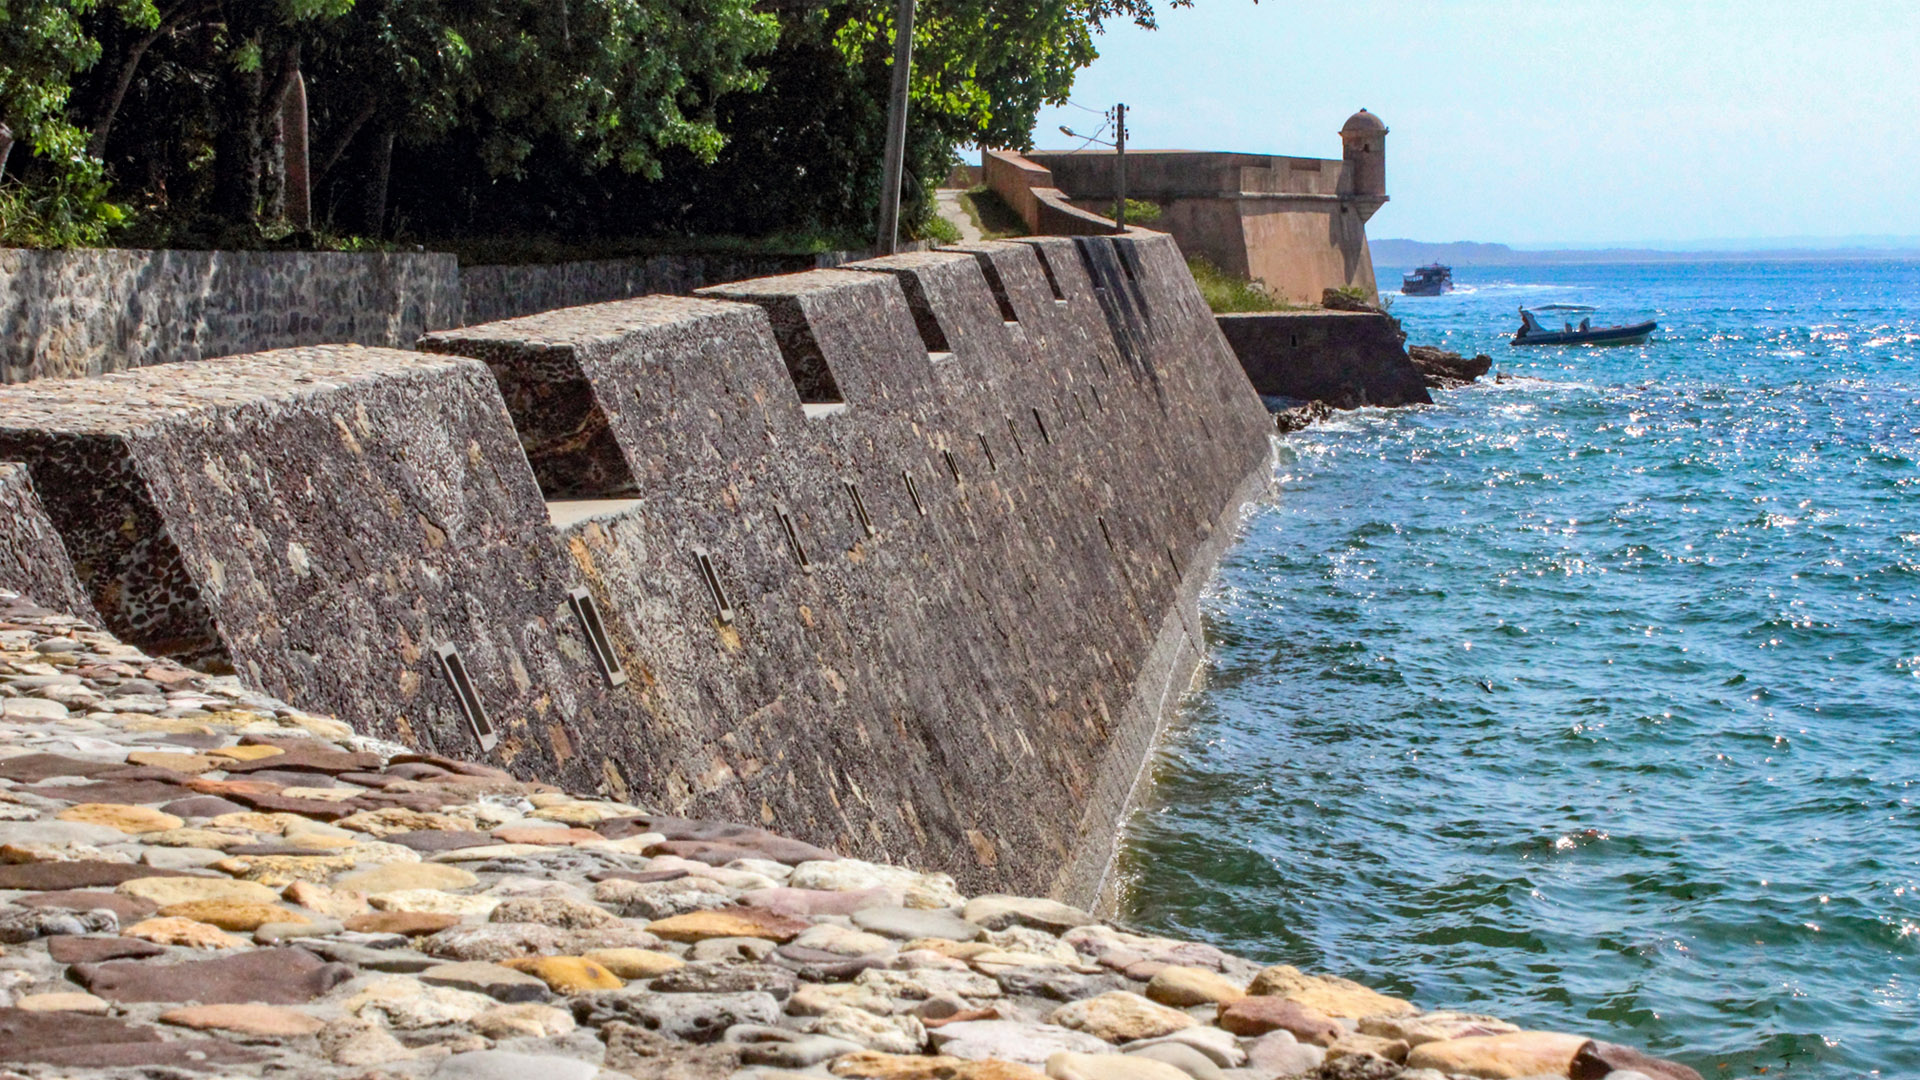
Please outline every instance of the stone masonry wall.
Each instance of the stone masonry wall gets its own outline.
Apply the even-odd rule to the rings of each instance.
[[[0,390],[0,457],[27,462],[105,624],[155,651],[192,660],[205,671],[233,671],[257,689],[333,711],[363,731],[439,753],[482,753],[431,651],[444,643],[458,648],[499,732],[498,758],[532,774],[562,775],[567,763],[544,721],[562,715],[590,738],[609,706],[566,602],[572,575],[492,380],[480,363],[397,351],[326,346],[150,368],[88,380],[51,380]]]
[[[1268,478],[1269,423],[1167,237],[1143,233],[975,245],[719,286],[696,298],[648,297],[430,335],[427,355],[348,347],[300,349],[0,389],[0,459],[27,462],[105,623],[132,641],[346,718],[363,732],[688,815],[771,822],[853,854],[950,871],[971,887],[1093,898],[1161,717],[1199,658],[1196,595],[1243,504]],[[490,754],[466,720],[434,653],[455,645],[500,736]],[[614,665],[597,664],[581,614],[604,624]]]
[[[1268,423],[1164,237],[990,243],[711,288],[697,299],[645,298],[430,335],[425,348],[481,357],[496,371],[548,496],[619,500],[565,529],[575,560],[620,633],[646,720],[610,750],[633,787],[678,813],[780,821],[823,844],[942,868],[985,888],[1024,883],[1063,895],[1092,896],[1169,692],[1193,670],[1195,627],[1172,611],[1190,602],[1254,477],[1264,479]],[[723,621],[698,559],[704,552],[725,594],[730,618]]]
[[[42,506],[26,469],[20,465],[0,463],[0,588],[37,598],[40,602],[97,624],[99,618],[75,574],[67,552]]]
[[[49,251],[0,248],[0,382],[92,375],[155,364],[330,342],[406,347],[426,331],[458,324],[460,309],[460,273],[453,255],[98,250]]]
[[[1344,408],[1432,403],[1423,377],[1406,353],[1403,334],[1392,317],[1377,313],[1328,311],[1228,314],[1217,316],[1218,325],[1255,389],[1263,395],[1326,402]]]

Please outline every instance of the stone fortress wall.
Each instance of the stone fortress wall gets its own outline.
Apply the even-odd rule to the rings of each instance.
[[[1247,500],[1267,483],[1271,425],[1168,237],[1141,233],[982,244],[716,286],[694,298],[644,297],[427,335],[421,352],[332,345],[146,368],[84,381],[44,381],[0,390],[0,461],[24,461],[103,621],[128,640],[346,719],[363,732],[684,814],[771,823],[851,854],[948,870],[970,886],[1092,899],[1160,719],[1200,658],[1195,598]]]
[[[812,255],[677,254],[525,265],[461,265],[452,253],[240,252],[157,250],[33,250],[0,248],[0,383],[97,375],[150,365],[310,345],[347,343],[408,349],[427,331],[654,293],[684,294],[716,282],[843,264],[865,255],[835,250]]]
[[[1248,153],[1128,149],[1126,156],[1128,197],[1161,204],[1163,216],[1151,226],[1171,233],[1187,254],[1204,256],[1221,269],[1262,283],[1277,298],[1303,304],[1318,303],[1325,288],[1357,288],[1370,298],[1378,291],[1364,225],[1387,200],[1384,163],[1386,126],[1363,108],[1342,128],[1343,158],[1323,159]],[[1059,216],[1058,203],[1106,210],[1117,194],[1116,162],[1113,150],[1088,149],[1069,152],[1030,151],[1024,154],[986,151],[985,181],[1037,232],[1068,231],[1040,215]]]

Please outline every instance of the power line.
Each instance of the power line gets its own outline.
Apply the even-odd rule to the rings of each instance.
[[[1110,114],[1110,110],[1104,110],[1091,108],[1080,104],[1069,99],[1064,103],[1070,106],[1096,115],[1107,116]]]

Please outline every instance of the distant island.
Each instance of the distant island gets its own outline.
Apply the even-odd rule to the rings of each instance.
[[[1782,241],[1775,247],[1707,249],[1597,248],[1535,249],[1515,248],[1505,244],[1463,241],[1436,243],[1402,239],[1376,239],[1369,244],[1375,267],[1387,269],[1437,262],[1452,266],[1491,265],[1512,266],[1554,264],[1604,263],[1819,260],[1895,258],[1920,258],[1920,238],[1887,237],[1856,245],[1820,246],[1807,242]]]

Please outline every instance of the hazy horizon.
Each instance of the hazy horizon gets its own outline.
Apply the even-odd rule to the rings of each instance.
[[[1829,246],[1856,238],[1920,244],[1920,201],[1911,197],[1913,175],[1920,172],[1920,134],[1904,119],[1920,112],[1920,80],[1911,79],[1912,54],[1920,43],[1920,16],[1909,4],[1858,0],[1820,5],[1716,0],[1677,7],[1644,0],[1541,6],[1512,0],[1464,0],[1439,6],[1356,0],[1335,10],[1247,0],[1200,0],[1194,9],[1161,9],[1158,32],[1114,25],[1099,41],[1102,57],[1080,75],[1072,99],[1096,111],[1127,102],[1131,145],[1338,157],[1337,128],[1354,109],[1367,106],[1388,124],[1388,202],[1369,226],[1370,235],[1397,238],[1464,238],[1528,248],[1630,247]],[[1079,145],[1056,131],[1060,123],[1091,135],[1101,117],[1072,106],[1042,110],[1035,144],[1048,149]]]

